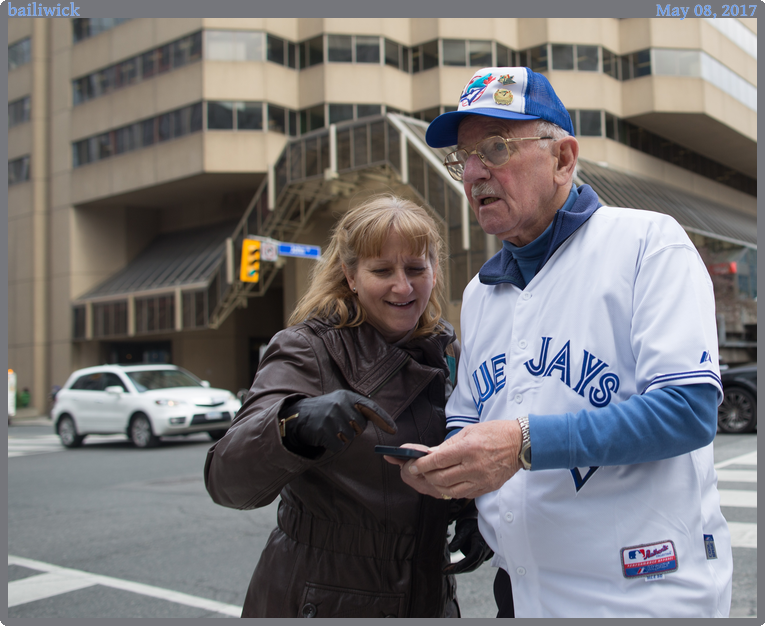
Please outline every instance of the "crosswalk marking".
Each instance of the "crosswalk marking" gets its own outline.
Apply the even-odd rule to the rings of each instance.
[[[757,491],[750,491],[726,489],[720,489],[720,504],[724,507],[734,507],[757,508]]]
[[[235,617],[239,617],[242,611],[241,607],[199,597],[171,590],[135,582],[62,567],[30,559],[8,555],[8,565],[17,565],[44,572],[43,574],[9,582],[8,587],[9,607],[96,585],[105,586],[135,593]]]
[[[738,482],[757,483],[757,470],[723,469],[717,470],[718,480],[728,482]]]
[[[94,582],[86,577],[79,577],[59,572],[49,572],[10,582],[8,588],[8,608],[12,607],[92,586]]]
[[[747,548],[757,548],[757,523],[751,523],[733,522],[727,521],[731,536],[731,543],[732,547]]]
[[[757,450],[749,453],[714,464],[716,469],[727,467],[731,465],[748,465],[757,466]]]
[[[22,437],[9,435],[8,440],[8,458],[38,454],[42,454],[62,451],[66,449],[61,443],[57,434],[47,434],[45,435],[33,435]],[[111,441],[126,441],[126,436],[122,434],[114,434],[112,435],[90,435],[85,441],[83,445],[87,445],[90,443],[101,443]]]

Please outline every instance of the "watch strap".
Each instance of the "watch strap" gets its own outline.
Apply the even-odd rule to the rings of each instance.
[[[519,455],[519,460],[522,466],[526,470],[531,470],[531,454],[530,433],[528,416],[520,416],[518,420],[522,435],[521,449]]]

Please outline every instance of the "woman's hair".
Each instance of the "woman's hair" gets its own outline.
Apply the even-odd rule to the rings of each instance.
[[[311,318],[336,319],[338,328],[360,326],[366,319],[366,313],[349,287],[343,269],[344,264],[350,275],[355,275],[360,259],[377,257],[391,233],[395,233],[408,243],[412,255],[427,255],[437,279],[425,310],[418,321],[414,337],[437,333],[441,316],[440,300],[444,291],[443,267],[446,261],[441,236],[435,222],[426,209],[406,199],[390,194],[374,196],[347,212],[333,228],[329,245],[311,271],[308,290],[298,303],[289,320],[289,326]]]

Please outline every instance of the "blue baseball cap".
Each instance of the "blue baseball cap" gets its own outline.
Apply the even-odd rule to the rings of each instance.
[[[439,115],[429,126],[426,132],[426,142],[432,147],[438,148],[456,145],[458,141],[458,127],[463,118],[468,115],[476,115],[513,120],[525,120],[542,119],[556,124],[574,136],[574,130],[570,115],[556,94],[546,77],[525,67],[494,67],[477,70],[461,93],[457,110]]]

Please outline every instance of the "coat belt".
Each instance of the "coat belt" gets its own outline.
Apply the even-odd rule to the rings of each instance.
[[[277,518],[279,527],[285,534],[296,542],[323,550],[361,557],[373,558],[386,561],[412,560],[415,544],[415,534],[408,534],[379,532],[351,524],[342,524],[317,518],[306,512],[297,510],[282,501],[279,506]]]

